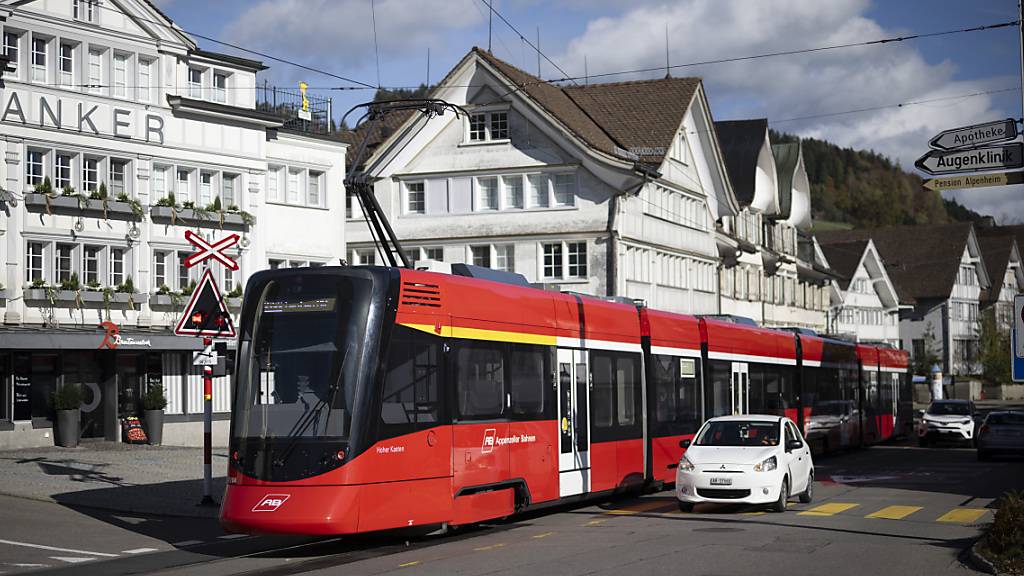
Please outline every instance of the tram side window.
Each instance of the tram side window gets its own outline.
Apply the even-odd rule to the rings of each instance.
[[[591,360],[592,384],[590,402],[591,402],[592,424],[595,428],[609,428],[613,426],[614,400],[613,359],[609,356],[596,353],[592,353]]]
[[[591,397],[591,410],[595,441],[630,438],[640,432],[640,417],[641,394],[639,366],[639,355],[598,351],[592,351],[590,356],[592,380]]]
[[[732,404],[731,373],[731,363],[723,361],[710,361],[709,377],[707,381],[708,390],[705,395],[707,418],[732,414],[733,410]]]
[[[547,389],[550,360],[550,354],[547,348],[525,345],[512,345],[509,364],[510,376],[511,412],[513,416],[526,419],[543,417],[545,412],[545,393]]]
[[[458,345],[456,353],[456,387],[458,415],[464,419],[482,419],[499,418],[504,414],[505,398],[504,354],[502,345],[482,342],[468,342]]]
[[[390,342],[381,409],[381,421],[387,425],[399,425],[412,430],[436,425],[440,417],[440,402],[439,387],[441,363],[440,343],[436,337],[402,326],[396,326]]]
[[[696,359],[659,355],[653,357],[655,387],[654,412],[654,435],[677,435],[695,432],[700,420],[700,406],[698,399],[699,364]]]

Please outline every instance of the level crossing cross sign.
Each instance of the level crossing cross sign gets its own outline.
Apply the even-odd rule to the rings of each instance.
[[[184,263],[188,269],[208,259],[212,259],[218,261],[233,271],[237,271],[239,267],[236,261],[230,257],[224,252],[239,242],[239,234],[231,234],[218,241],[212,243],[207,241],[199,235],[190,230],[186,230],[185,235],[186,240],[198,248],[198,251],[189,256]]]
[[[206,269],[193,293],[174,331],[176,335],[199,336],[209,338],[234,338],[236,334],[230,314],[225,305],[210,270]]]

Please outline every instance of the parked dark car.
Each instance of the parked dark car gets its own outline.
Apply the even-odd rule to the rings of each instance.
[[[1024,454],[1024,412],[1016,411],[1000,411],[989,413],[979,429],[976,443],[978,460],[987,460],[996,454],[1005,454],[1009,453]]]

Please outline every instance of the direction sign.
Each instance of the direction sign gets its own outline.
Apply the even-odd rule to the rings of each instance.
[[[915,166],[920,170],[933,175],[1024,167],[1024,143],[1014,143],[961,150],[947,151],[931,150],[916,161]]]
[[[198,248],[198,251],[189,256],[184,262],[186,267],[190,268],[208,259],[212,258],[220,262],[231,270],[235,271],[239,269],[238,264],[224,252],[239,241],[239,234],[231,234],[220,240],[212,243],[208,242],[199,235],[190,230],[186,230],[185,235],[186,240]]]
[[[1002,172],[1000,173],[989,173],[973,175],[969,174],[925,180],[923,185],[926,189],[937,191],[1007,185],[1024,183],[1024,172]]]
[[[929,147],[941,150],[951,150],[1014,140],[1018,135],[1016,119],[1007,119],[948,130],[942,132],[929,141]]]
[[[207,269],[202,276],[187,305],[184,312],[175,329],[175,334],[193,336],[231,338],[235,337],[235,332],[230,314],[224,304],[223,300],[209,269]]]
[[[203,351],[197,351],[193,352],[193,366],[216,366],[218,362],[218,355],[212,343],[204,347]]]
[[[1014,317],[1015,319],[1014,330],[1017,336],[1015,347],[1015,356],[1024,360],[1024,294],[1016,294],[1014,300]]]

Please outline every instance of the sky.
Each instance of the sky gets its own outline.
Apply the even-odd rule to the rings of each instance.
[[[677,66],[703,61],[853,43],[1008,22],[1017,19],[1017,0],[629,0],[494,0],[490,42],[494,55],[537,75],[538,55],[520,36],[535,44],[538,33],[543,58],[539,70],[543,79],[611,73],[666,65],[666,34],[672,76],[702,76],[715,120],[767,117],[772,128],[802,136],[825,139],[845,147],[875,150],[913,171],[913,161],[928,150],[928,139],[944,130],[1022,115],[1020,37],[1015,27],[735,62],[690,66]],[[398,87],[438,81],[474,46],[488,47],[488,0],[156,0],[183,29],[374,86]],[[335,100],[335,111],[372,98],[373,90],[335,90],[359,85],[301,69],[201,39],[200,47],[261,59],[272,68],[260,74],[272,84],[293,86],[302,81]],[[1024,185],[945,192],[974,210],[995,216],[1001,223],[1024,222]],[[660,72],[612,75],[589,81],[619,81],[665,76]],[[520,32],[513,31],[498,14]]]

